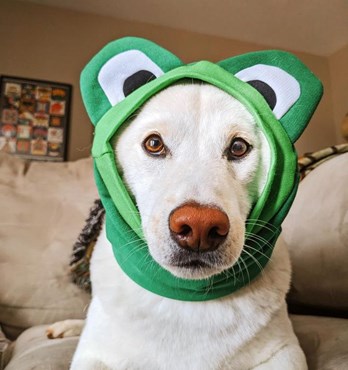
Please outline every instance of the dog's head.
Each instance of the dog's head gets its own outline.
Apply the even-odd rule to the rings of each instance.
[[[195,83],[186,83],[169,87],[151,98],[142,109],[135,114],[119,133],[114,146],[119,167],[130,191],[135,197],[142,221],[142,228],[152,257],[162,266],[178,277],[191,278],[205,278],[229,268],[239,259],[245,240],[245,224],[252,205],[260,195],[266,181],[270,160],[270,151],[267,140],[251,115],[243,104],[225,92],[211,85]]]
[[[177,57],[149,41],[135,38],[125,38],[109,44],[91,60],[82,73],[81,81],[82,93],[87,110],[96,129],[92,153],[95,159],[97,183],[110,223],[120,219],[117,241],[127,241],[126,234],[132,232],[147,242],[122,258],[122,245],[114,248],[116,257],[123,269],[135,253],[156,262],[176,277],[195,279],[210,278],[241,262],[250,273],[251,269],[240,257],[247,252],[262,267],[266,262],[254,257],[254,252],[243,249],[249,237],[254,237],[253,249],[257,250],[258,241],[269,247],[270,252],[277,236],[273,229],[280,226],[294,197],[296,188],[296,154],[292,145],[303,131],[321,96],[321,83],[294,55],[278,51],[252,53],[228,59],[215,64],[203,61],[185,66]],[[138,283],[142,273],[138,265],[135,279]],[[131,250],[132,239],[123,249]]]

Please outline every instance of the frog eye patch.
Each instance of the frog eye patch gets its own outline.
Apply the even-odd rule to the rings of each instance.
[[[248,83],[256,89],[263,96],[275,115],[277,119],[280,119],[291,107],[299,98],[301,94],[300,84],[295,78],[285,71],[278,67],[262,64],[257,64],[259,65],[252,66],[242,70],[235,74],[236,77]]]
[[[160,76],[164,73],[161,68],[142,52],[138,50],[130,50],[114,56],[103,65],[98,74],[98,81],[109,101],[112,106],[114,106],[135,90],[145,84]]]
[[[81,73],[80,83],[83,100],[88,114],[93,124],[96,125],[103,116],[108,111],[114,106],[121,102],[133,92],[145,84],[156,79],[167,72],[183,65],[181,60],[167,50],[148,40],[132,37],[126,37],[109,43],[93,57]]]
[[[233,57],[220,61],[217,64],[241,80],[247,83],[260,93],[263,97],[275,116],[286,131],[292,143],[296,142],[308,123],[322,95],[322,84],[310,70],[294,55],[284,51],[276,50],[263,50]]]

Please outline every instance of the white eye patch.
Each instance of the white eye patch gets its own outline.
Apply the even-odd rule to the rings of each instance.
[[[109,101],[112,106],[115,105],[137,88],[154,79],[164,74],[161,68],[142,52],[138,50],[130,50],[119,54],[108,60],[101,68],[98,75],[98,81]]]
[[[273,111],[274,114],[278,120],[291,108],[300,97],[301,91],[299,82],[289,74],[280,68],[268,65],[258,64],[240,71],[235,76],[239,79],[248,83],[256,89],[262,94]]]

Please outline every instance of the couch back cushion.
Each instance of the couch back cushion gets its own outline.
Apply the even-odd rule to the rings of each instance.
[[[311,172],[301,183],[294,203],[283,225],[283,236],[289,247],[293,270],[292,287],[288,299],[291,305],[310,309],[305,311],[310,312],[311,308],[318,309],[323,312],[342,314],[347,313],[348,309],[348,178],[348,152],[325,162]]]
[[[5,333],[12,338],[30,326],[48,323],[63,319],[84,318],[90,297],[73,283],[69,274],[69,261],[73,245],[83,226],[89,210],[98,195],[94,184],[92,162],[91,158],[70,162],[59,163],[39,162],[26,162],[20,159],[6,155],[0,155],[0,201],[1,207],[0,220],[0,323]]]

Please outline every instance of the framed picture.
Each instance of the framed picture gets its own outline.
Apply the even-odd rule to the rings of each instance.
[[[0,81],[0,151],[4,151],[27,159],[51,161],[66,161],[72,87],[71,85],[47,81],[7,76],[1,76]]]

